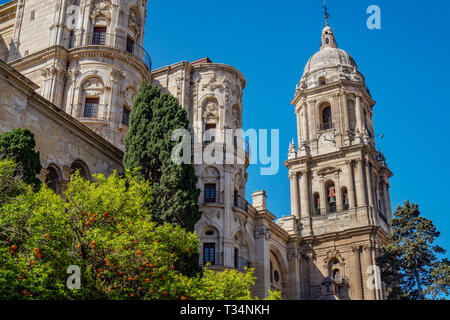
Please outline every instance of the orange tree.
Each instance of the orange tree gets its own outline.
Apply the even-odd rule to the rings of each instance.
[[[107,178],[98,174],[93,182],[84,180],[77,174],[73,176],[63,199],[44,186],[38,193],[29,188],[3,205],[0,210],[0,299],[200,299],[250,299],[254,279],[252,270],[245,273],[233,271],[222,274],[207,271],[202,275],[188,277],[178,272],[174,266],[182,259],[188,259],[190,255],[198,254],[199,241],[196,235],[171,224],[157,225],[148,213],[148,207],[151,200],[151,187],[149,183],[138,179],[130,172],[124,179],[114,174]],[[69,266],[77,266],[80,271],[81,289],[67,289],[67,279],[75,275],[66,273]]]

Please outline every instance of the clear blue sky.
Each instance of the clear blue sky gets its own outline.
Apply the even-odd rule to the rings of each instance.
[[[419,1],[393,0],[327,0],[331,16],[330,21],[340,47],[349,52],[357,62],[377,103],[374,110],[375,131],[379,134],[384,133],[386,138],[377,141],[377,147],[382,149],[395,176],[391,180],[391,196],[393,209],[408,199],[419,204],[423,215],[433,220],[442,233],[438,243],[450,251],[450,160],[450,118],[449,85],[450,41],[448,36],[449,2],[440,0]],[[145,46],[152,56],[154,68],[185,60],[190,61],[207,56],[214,62],[229,64],[239,69],[248,81],[244,94],[244,128],[280,129],[280,162],[286,161],[289,141],[297,136],[294,109],[290,103],[304,67],[310,56],[319,50],[320,37],[324,24],[322,10],[323,0],[240,0],[210,0],[174,1],[152,0],[149,4]],[[277,176],[260,176],[258,167],[250,167],[246,194],[249,201],[252,192],[263,189],[267,191],[269,209],[277,216],[290,215],[290,190],[287,170],[283,165]],[[366,8],[373,4],[381,6],[382,30],[368,30]]]
[[[423,215],[431,219],[442,233],[439,243],[450,251],[450,172],[449,168],[450,122],[449,84],[450,42],[448,34],[449,2],[440,0],[417,1],[397,0],[327,0],[331,15],[330,22],[340,47],[348,51],[357,62],[377,103],[374,110],[375,131],[379,134],[384,133],[386,138],[377,141],[377,147],[383,150],[393,173],[391,195],[393,208],[407,200],[420,204]],[[192,61],[207,56],[215,62],[229,64],[240,70],[248,81],[244,94],[244,128],[280,129],[280,163],[286,159],[289,141],[297,136],[294,109],[290,103],[304,67],[310,56],[319,50],[320,36],[324,23],[322,12],[323,0],[190,0],[150,0],[146,26],[145,47],[150,53],[156,68],[184,60]],[[268,194],[268,208],[277,216],[290,215],[290,190],[286,167],[282,166],[277,176],[260,176],[259,167],[253,166],[248,169],[247,200],[253,191],[264,189]],[[367,7],[374,4],[380,6],[382,14],[382,30],[370,30],[366,27]]]

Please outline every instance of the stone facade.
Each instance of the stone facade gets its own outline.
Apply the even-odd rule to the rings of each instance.
[[[195,226],[201,242],[200,265],[211,263],[214,270],[255,268],[257,280],[254,294],[263,299],[269,289],[282,291],[284,299],[384,299],[385,288],[371,289],[369,267],[373,265],[380,246],[385,243],[390,231],[391,209],[389,195],[389,179],[392,175],[381,153],[376,152],[372,119],[374,103],[354,60],[345,51],[338,48],[331,28],[327,25],[322,34],[322,48],[308,62],[293,99],[298,126],[298,146],[291,144],[286,165],[289,170],[292,214],[277,220],[267,208],[265,191],[253,192],[251,205],[245,200],[249,151],[238,136],[243,126],[243,94],[246,84],[244,76],[234,67],[213,62],[206,58],[192,62],[185,61],[151,71],[151,59],[142,47],[146,14],[147,0],[16,0],[0,6],[0,57],[10,65],[0,63],[0,109],[0,132],[19,127],[27,127],[35,133],[44,168],[40,178],[61,192],[70,173],[79,168],[88,178],[94,173],[110,173],[116,169],[121,170],[123,139],[128,129],[128,116],[141,81],[151,82],[176,97],[188,114],[195,152],[203,155],[199,161],[194,159],[200,193],[199,202],[203,215]],[[231,154],[233,161],[226,161]],[[215,161],[206,160],[205,155]]]
[[[0,60],[0,133],[19,128],[26,128],[34,132],[37,145],[36,149],[40,154],[41,164],[43,168],[39,178],[53,187],[59,193],[63,192],[71,174],[76,170],[80,170],[81,174],[90,180],[93,174],[99,173],[109,175],[115,170],[122,173],[122,161],[123,153],[116,147],[106,141],[87,127],[68,115],[36,93],[37,86],[5,63]]]
[[[51,102],[87,126],[113,144],[123,150],[123,139],[128,129],[125,113],[129,112],[141,81],[150,81],[151,59],[142,46],[144,34],[147,1],[139,0],[129,1],[109,0],[65,0],[61,1],[49,0],[20,0],[10,2],[16,6],[15,15],[9,15],[8,34],[2,42],[9,41],[8,63],[39,86],[38,93]],[[86,105],[90,98],[91,103],[87,109]]]

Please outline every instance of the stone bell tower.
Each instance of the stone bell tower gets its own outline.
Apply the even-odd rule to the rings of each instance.
[[[301,253],[301,299],[320,299],[331,292],[324,290],[324,282],[338,299],[366,300],[383,299],[385,295],[384,288],[371,285],[371,278],[379,248],[386,240],[390,232],[391,206],[389,195],[389,179],[392,175],[382,154],[376,151],[373,117],[375,103],[353,58],[345,51],[339,48],[333,31],[327,22],[322,32],[320,51],[313,55],[307,63],[291,104],[296,107],[298,147],[292,142],[286,164],[289,170],[292,214],[298,220],[298,232],[302,238]]]

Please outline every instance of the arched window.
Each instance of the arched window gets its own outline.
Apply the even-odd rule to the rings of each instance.
[[[92,42],[93,45],[105,45],[107,29],[107,27],[99,27],[95,26],[93,31]]]
[[[332,129],[333,127],[332,115],[331,106],[326,106],[322,111],[322,129],[325,130]]]
[[[216,244],[214,243],[205,243],[203,246],[203,264],[205,265],[209,263],[212,265],[215,265],[216,263]]]
[[[341,281],[341,276],[340,271],[339,269],[335,269],[333,272],[333,280],[337,283],[339,284]]]
[[[46,170],[48,170],[48,174],[46,178],[46,182],[45,182],[48,187],[56,193],[59,193],[59,186],[60,176],[58,171],[55,167],[51,166]]]
[[[80,95],[79,97],[80,105],[84,105],[84,109],[82,108],[79,115],[80,117],[91,118],[96,118],[101,117],[104,110],[101,110],[102,102],[104,106],[104,98],[105,86],[102,78],[98,76],[91,76],[83,81],[80,87]]]
[[[129,126],[130,116],[131,111],[130,110],[128,107],[129,106],[123,106],[122,121],[122,123],[123,125],[128,127]]]
[[[348,210],[349,208],[349,196],[347,188],[343,187],[345,188],[342,188],[342,202],[343,210]]]
[[[204,225],[201,229],[199,233],[200,241],[202,244],[202,254],[201,263],[205,266],[208,262],[212,265],[219,265],[221,259],[220,254],[218,255],[220,251],[220,243],[219,239],[220,235],[220,231],[212,225]]]
[[[319,85],[321,85],[321,86],[326,84],[326,80],[325,76],[321,76],[320,78],[319,76]]]
[[[328,211],[331,212],[336,212],[337,207],[336,206],[336,190],[335,186],[333,182],[329,182],[327,185],[326,189],[327,193],[327,197]]]
[[[73,172],[74,173],[78,171],[81,177],[87,180],[90,180],[90,174],[88,169],[86,165],[80,161],[76,161],[72,164],[71,169]]]
[[[86,98],[85,100],[85,104],[84,117],[89,118],[96,118],[98,117],[99,105],[99,98]]]
[[[205,125],[205,142],[208,143],[214,142],[216,138],[216,124],[214,123],[209,123]]]
[[[320,214],[320,197],[319,193],[315,193],[313,197],[314,201],[314,214],[315,216],[319,216]]]

